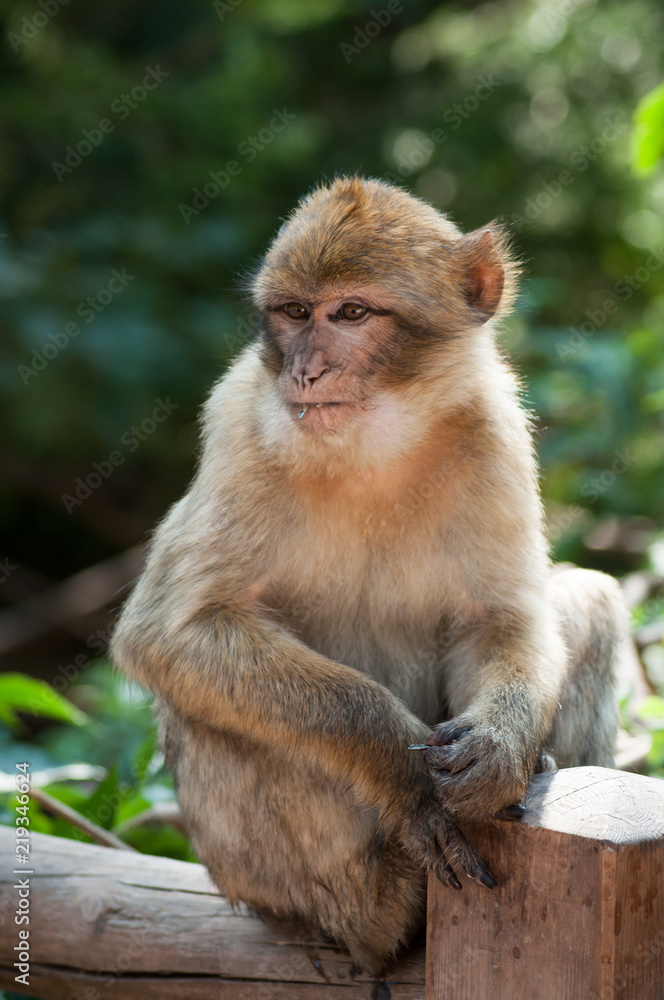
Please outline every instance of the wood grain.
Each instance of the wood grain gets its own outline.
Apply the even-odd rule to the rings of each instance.
[[[29,991],[16,986],[12,966],[18,929],[13,923],[16,900],[14,868],[14,831],[0,826],[0,987],[50,998],[146,1000],[150,997],[225,998],[236,1000],[266,998],[308,1000],[323,995],[331,1000],[424,1000],[424,946],[410,948],[389,976],[389,986],[356,975],[349,955],[335,947],[312,941],[299,926],[259,918],[242,906],[234,910],[212,884],[203,866],[125,852],[37,834],[31,836],[30,944],[31,974]]]
[[[467,830],[500,882],[492,893],[468,881],[459,894],[430,879],[426,1000],[664,1000],[664,782],[600,768],[579,768],[537,776],[530,790],[526,814],[521,822],[488,822]],[[27,990],[14,983],[16,890],[14,829],[0,827],[0,986],[51,1000],[148,1000],[152,998],[254,1000],[424,1000],[424,947],[410,948],[383,984],[357,976],[347,953],[313,940],[298,926],[260,918],[242,907],[235,910],[220,896],[202,867],[35,834],[31,838],[30,921],[31,977]]]
[[[664,781],[592,766],[538,775],[532,786],[524,819],[514,823],[495,821],[467,830],[500,884],[491,892],[468,882],[461,893],[451,893],[430,876],[427,945],[427,1000],[608,1000],[663,1000],[664,992]]]

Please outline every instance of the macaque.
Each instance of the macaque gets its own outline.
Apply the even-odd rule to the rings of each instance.
[[[496,328],[514,300],[518,269],[504,233],[493,223],[465,236],[450,219],[419,199],[387,183],[350,176],[315,189],[284,223],[248,285],[262,319],[260,332],[215,386],[205,409],[202,459],[193,483],[156,531],[145,570],[121,616],[112,645],[116,664],[156,694],[162,741],[195,850],[226,897],[284,918],[297,918],[344,947],[371,974],[381,970],[424,923],[426,868],[454,890],[467,876],[491,889],[495,878],[462,833],[462,824],[498,815],[519,816],[532,774],[550,765],[612,765],[616,722],[614,675],[627,624],[616,581],[596,571],[552,568],[547,551],[528,414],[519,402],[519,382],[496,347]]]

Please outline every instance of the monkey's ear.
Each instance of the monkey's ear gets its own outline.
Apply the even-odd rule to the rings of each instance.
[[[483,323],[496,313],[501,302],[505,285],[505,269],[491,229],[483,228],[466,235],[461,241],[462,260],[465,271],[465,296],[468,303],[480,316]]]

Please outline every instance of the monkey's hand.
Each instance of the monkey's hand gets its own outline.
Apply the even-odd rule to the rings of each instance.
[[[432,748],[424,753],[425,762],[435,770],[441,802],[447,812],[459,821],[482,820],[501,812],[508,818],[516,818],[525,810],[523,803],[527,786],[535,769],[536,754],[530,752],[522,735],[512,733],[508,728],[484,722],[467,713],[436,726],[427,742]]]
[[[459,877],[465,874],[478,883],[493,889],[497,884],[484,862],[468,842],[460,829],[441,806],[436,791],[432,790],[431,794],[420,803],[402,831],[400,839],[410,854],[419,860],[426,868],[431,869],[439,880],[445,885],[458,890],[463,889]]]

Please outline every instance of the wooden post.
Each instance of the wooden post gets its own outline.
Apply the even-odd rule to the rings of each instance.
[[[218,1000],[389,1000],[424,1000],[424,945],[409,948],[383,984],[357,973],[348,954],[305,933],[302,928],[283,922],[261,920],[243,907],[232,908],[214,886],[202,866],[37,834],[30,836],[30,865],[16,863],[16,830],[0,826],[0,988],[52,1000]],[[19,927],[29,927],[29,985],[15,983]],[[18,879],[29,878],[29,924],[15,925],[15,913],[19,905]]]
[[[452,892],[429,875],[426,1000],[664,1000],[664,781],[598,767],[582,767],[539,775],[529,790],[526,814],[520,822],[494,821],[466,830],[500,884],[492,892],[467,881],[462,892]]]

